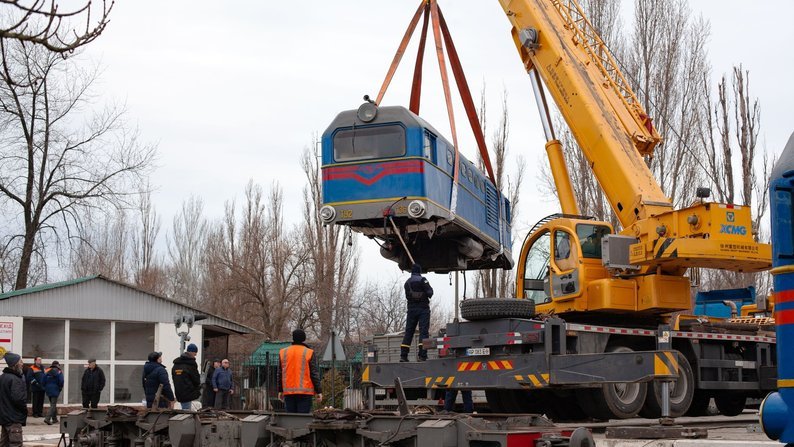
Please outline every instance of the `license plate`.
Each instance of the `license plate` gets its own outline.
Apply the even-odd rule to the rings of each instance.
[[[466,353],[467,356],[485,356],[490,355],[490,348],[486,347],[487,348],[467,348]]]

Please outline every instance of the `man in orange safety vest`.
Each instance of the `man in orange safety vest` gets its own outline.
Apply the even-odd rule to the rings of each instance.
[[[305,345],[306,333],[301,329],[297,329],[292,332],[293,342],[291,346],[281,349],[279,353],[278,389],[280,400],[283,396],[287,413],[310,413],[312,406],[312,396],[316,396],[318,401],[322,400],[321,388],[318,365],[312,349]]]

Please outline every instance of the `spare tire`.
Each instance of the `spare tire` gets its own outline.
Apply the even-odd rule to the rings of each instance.
[[[465,320],[474,321],[502,318],[532,318],[535,314],[535,305],[534,301],[525,299],[505,298],[481,298],[464,300],[460,304],[461,315]]]

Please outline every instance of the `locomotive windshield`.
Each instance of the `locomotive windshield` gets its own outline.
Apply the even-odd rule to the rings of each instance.
[[[334,158],[337,162],[395,157],[404,155],[406,151],[405,132],[403,126],[391,125],[368,127],[356,127],[338,131],[333,137],[334,153]]]

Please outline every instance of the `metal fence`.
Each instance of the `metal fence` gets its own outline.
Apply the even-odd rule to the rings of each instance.
[[[235,387],[238,392],[231,396],[231,409],[260,410],[277,410],[283,408],[283,403],[277,399],[278,389],[278,358],[276,354],[267,353],[263,356],[254,357],[250,355],[233,355],[229,356]],[[362,376],[361,362],[336,361],[336,369],[343,379],[345,388],[336,390],[337,397],[341,392],[344,408],[363,409]],[[321,378],[330,373],[331,367],[330,362],[320,362],[320,368]],[[324,402],[332,402],[331,389],[324,390]]]

